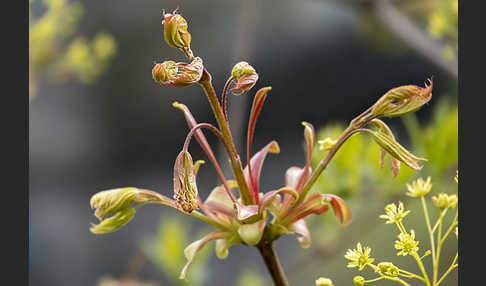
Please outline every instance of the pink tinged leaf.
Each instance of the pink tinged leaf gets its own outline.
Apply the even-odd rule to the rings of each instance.
[[[186,275],[189,268],[192,264],[197,254],[202,248],[205,244],[213,240],[219,239],[225,237],[228,233],[229,232],[219,231],[215,231],[217,232],[212,232],[205,236],[203,238],[192,243],[184,249],[184,254],[186,258],[188,261],[182,270],[180,274],[179,279],[187,280],[186,279]]]
[[[226,192],[223,186],[218,186],[212,190],[210,194],[206,200],[205,199],[204,205],[209,209],[217,213],[221,213],[227,216],[235,218],[236,217],[234,208],[234,204]],[[231,189],[237,183],[233,181],[228,181],[228,186],[229,184]]]
[[[260,215],[264,209],[273,202],[273,201],[276,197],[277,196],[282,193],[287,194],[291,196],[296,200],[297,199],[299,195],[295,189],[289,187],[285,187],[283,188],[265,193],[261,201],[260,206],[259,213],[260,211]]]
[[[285,175],[285,186],[295,189],[297,189],[298,183],[302,174],[303,169],[295,166],[288,168]]]
[[[256,83],[259,77],[257,73],[252,73],[254,74],[250,74],[241,76],[239,80],[235,83],[235,87],[229,90],[233,92],[233,95],[238,96],[240,96],[246,94]]]
[[[392,163],[392,167],[391,167],[394,179],[398,174],[400,169],[400,165],[401,165],[400,161],[394,158],[390,159],[392,160],[391,165]]]
[[[298,184],[296,188],[299,191],[303,186],[306,182],[309,177],[310,177],[311,169],[311,160],[313,151],[315,144],[315,131],[313,125],[307,122],[302,122],[302,125],[305,127],[304,132],[305,139],[306,145],[306,163],[304,168],[305,172],[305,175],[300,177],[299,180]]]
[[[280,151],[279,144],[275,141],[271,141],[262,149],[254,155],[250,161],[251,172],[249,170],[249,168],[247,165],[244,170],[244,175],[247,182],[249,182],[249,185],[253,186],[252,191],[254,198],[255,202],[259,202],[258,189],[260,175],[264,160],[265,160],[267,153],[273,153],[278,154]],[[252,177],[250,180],[250,172]]]
[[[259,205],[244,205],[238,204],[237,207],[237,219],[240,221],[247,221],[253,217],[257,216],[259,214],[258,209],[259,211]]]
[[[299,182],[305,182],[310,177],[312,173],[312,169],[310,168],[304,169],[294,166],[287,169],[285,176],[285,186],[288,187],[295,189],[299,194],[302,186],[302,183],[299,187]],[[289,204],[293,197],[285,193],[284,198],[284,208],[286,208]]]
[[[328,201],[329,201],[333,209],[335,215],[338,220],[341,224],[345,226],[349,224],[350,223],[352,219],[352,215],[348,205],[347,204],[343,199],[335,195],[329,194],[323,194],[322,196]]]
[[[214,153],[201,129],[198,129],[195,133],[194,135],[197,141],[201,147],[205,152],[211,160],[215,159]],[[186,105],[177,102],[173,102],[173,106],[177,108],[183,112],[184,116],[189,127],[189,129],[191,129],[198,124],[192,115],[190,111]]]
[[[311,235],[308,227],[306,223],[303,219],[300,219],[292,224],[289,228],[289,230],[297,234],[297,239],[302,248],[306,248],[310,247],[312,241],[311,240]]]
[[[386,152],[384,149],[380,148],[380,168],[383,168],[384,161],[387,153]]]
[[[249,245],[253,246],[259,243],[263,235],[264,230],[266,223],[266,219],[263,219],[251,224],[242,224],[238,229],[238,233],[242,241]]]
[[[267,96],[268,91],[270,91],[272,87],[266,87],[257,91],[255,95],[250,113],[248,126],[247,137],[247,160],[250,167],[249,174],[252,179],[253,177],[253,171],[251,167],[251,163],[252,163],[250,159],[251,155],[251,146],[253,138],[256,123],[264,102]],[[250,187],[253,191],[253,195],[258,194],[259,190],[259,186],[255,184],[253,178],[249,183]],[[256,202],[258,202],[258,198],[255,198]]]
[[[283,221],[285,225],[290,224],[300,219],[302,219],[312,214],[316,214],[318,215],[328,210],[329,206],[320,193],[312,193],[308,198],[308,199],[289,211]]]
[[[315,131],[313,125],[307,122],[302,122],[302,124],[305,128],[304,131],[306,146],[306,166],[310,166],[312,155],[313,150],[315,145]]]

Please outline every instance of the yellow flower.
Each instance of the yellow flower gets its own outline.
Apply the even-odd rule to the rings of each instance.
[[[444,193],[440,193],[438,197],[434,196],[433,195],[432,200],[435,206],[442,210],[449,208],[453,208],[457,205],[458,201],[458,199],[456,195],[449,195]]]
[[[325,138],[324,140],[319,140],[318,142],[319,146],[319,150],[323,150],[327,151],[331,149],[337,142],[336,140],[333,140],[329,138]]]
[[[399,240],[395,241],[395,249],[402,250],[396,254],[405,256],[409,254],[411,255],[417,253],[418,249],[419,249],[417,245],[420,243],[416,240],[415,242],[415,237],[414,230],[413,231],[412,229],[410,234],[406,233],[400,233],[398,236]]]
[[[407,196],[414,197],[421,197],[427,194],[430,190],[432,186],[430,182],[431,178],[430,179],[430,175],[425,182],[421,177],[416,180],[412,182],[412,185],[408,184],[407,185],[408,192],[406,194]]]
[[[361,245],[358,241],[357,245],[357,249],[352,249],[354,250],[349,249],[344,257],[349,260],[351,260],[352,261],[348,263],[347,267],[351,268],[360,266],[359,267],[360,272],[366,265],[371,263],[375,260],[373,258],[369,258],[369,255],[371,251],[371,248],[367,247],[365,247],[364,252]]]
[[[379,217],[383,219],[388,219],[387,224],[393,223],[397,223],[401,222],[404,217],[410,212],[409,210],[404,212],[404,206],[402,202],[399,202],[399,205],[397,209],[397,207],[394,203],[386,205],[385,210],[386,214],[380,215]]]

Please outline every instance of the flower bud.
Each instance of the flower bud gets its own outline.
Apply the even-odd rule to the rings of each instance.
[[[361,286],[365,285],[365,279],[361,276],[355,276],[353,279],[353,283],[357,286]]]
[[[196,179],[194,169],[193,161],[191,155],[186,151],[181,151],[177,157],[174,167],[174,198],[179,208],[189,213],[198,208],[198,190],[196,184]]]
[[[232,77],[236,80],[235,87],[231,89],[234,95],[239,96],[244,94],[250,90],[256,83],[258,79],[258,75],[253,67],[246,62],[242,62],[244,61],[238,63],[233,67],[232,72]]]
[[[195,57],[190,64],[182,62],[176,63],[172,61],[166,61],[160,64],[156,64],[152,70],[152,75],[155,81],[163,85],[179,87],[188,86],[198,82],[201,78],[203,73],[204,67],[201,58]]]
[[[397,277],[399,273],[399,269],[394,265],[390,262],[382,262],[378,264],[378,270],[384,274],[393,277]]]
[[[401,86],[390,90],[384,95],[373,105],[371,113],[378,117],[384,116],[391,117],[404,115],[418,110],[432,98],[433,81],[429,79],[429,85],[425,84],[424,88],[418,86],[412,85]]]
[[[90,201],[90,204],[92,208],[96,209],[95,216],[100,220],[106,217],[116,213],[122,210],[129,208],[132,203],[140,192],[137,188],[131,187],[122,188],[107,190],[98,193],[93,196]]]
[[[458,199],[456,195],[448,195],[444,193],[440,193],[438,197],[434,196],[433,195],[432,200],[435,206],[442,210],[449,208],[453,208],[457,205],[458,201]]]
[[[121,210],[115,215],[100,222],[98,225],[92,224],[90,231],[96,234],[103,234],[113,232],[117,230],[129,222],[134,216],[136,212],[134,208],[126,208]]]
[[[188,30],[188,26],[187,22],[180,14],[176,14],[176,10],[172,13],[164,13],[163,18],[165,19],[161,22],[164,26],[164,39],[168,45],[176,48],[185,49],[190,49],[191,36]]]
[[[334,286],[334,285],[331,279],[327,278],[321,277],[315,281],[315,285],[318,286]]]

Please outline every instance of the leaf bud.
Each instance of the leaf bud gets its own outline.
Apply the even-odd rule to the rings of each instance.
[[[232,72],[232,77],[236,80],[235,87],[231,89],[234,95],[239,96],[244,94],[250,90],[256,83],[258,79],[258,75],[253,67],[246,62],[243,61],[238,63],[233,67]]]
[[[425,104],[429,102],[432,97],[433,80],[429,79],[429,85],[425,84],[424,88],[414,85],[409,85],[397,87],[390,90],[377,101],[373,106],[371,112],[374,116],[379,117],[383,116],[392,117],[404,115],[418,110]]]
[[[136,197],[139,193],[139,189],[132,187],[128,187],[124,188],[120,188],[102,191],[92,196],[90,202],[91,208],[96,209],[95,216],[100,220],[114,214],[122,210],[129,208],[131,204],[135,201]]]
[[[179,14],[175,11],[171,13],[164,13],[163,16],[164,18],[162,22],[164,26],[164,38],[166,42],[169,46],[181,49],[190,49],[191,35],[188,31],[188,25],[186,20]]]

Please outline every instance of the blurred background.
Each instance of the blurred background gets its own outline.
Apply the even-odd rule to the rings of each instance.
[[[186,104],[199,122],[215,122],[207,101],[200,87],[173,88],[163,87],[153,81],[151,71],[154,62],[185,60],[182,53],[166,45],[162,38],[161,10],[169,12],[177,8],[188,21],[192,48],[212,74],[214,87],[220,92],[234,64],[242,60],[249,62],[259,73],[259,81],[247,97],[230,97],[229,102],[230,121],[237,148],[244,148],[250,101],[257,88],[272,86],[257,125],[253,149],[258,150],[271,140],[279,141],[281,153],[267,157],[261,179],[263,191],[282,187],[287,167],[305,164],[302,120],[312,123],[318,132],[318,139],[335,136],[346,123],[372,104],[388,90],[399,85],[414,84],[421,86],[431,76],[434,82],[433,99],[414,115],[386,120],[401,143],[415,154],[428,159],[422,171],[414,172],[404,165],[399,176],[393,180],[389,166],[379,169],[379,149],[365,136],[355,136],[344,147],[315,186],[316,190],[340,195],[350,203],[354,222],[346,228],[339,226],[331,212],[308,219],[314,242],[310,248],[302,249],[292,235],[276,241],[276,248],[291,285],[312,285],[319,276],[331,277],[335,285],[350,285],[358,271],[346,268],[345,251],[360,242],[373,248],[372,255],[379,261],[397,261],[415,271],[416,267],[409,257],[397,257],[393,245],[396,230],[379,218],[385,204],[402,200],[413,213],[406,218],[425,248],[428,243],[420,207],[414,200],[404,196],[406,183],[417,177],[432,176],[433,192],[457,193],[457,186],[452,179],[457,169],[457,0],[423,0],[393,1],[380,0],[180,1],[144,1],[30,0],[29,179],[30,188],[29,259],[29,279],[32,286],[83,285],[270,285],[271,281],[257,250],[241,245],[232,246],[227,260],[218,260],[210,243],[189,271],[189,283],[176,279],[185,262],[183,248],[209,231],[206,225],[163,207],[148,206],[139,211],[132,221],[117,232],[99,236],[89,232],[90,222],[97,222],[89,205],[90,196],[102,190],[126,186],[148,188],[172,197],[172,165],[183,144],[188,129],[181,113],[171,106],[174,100]],[[211,165],[204,165],[198,176],[198,188],[203,199],[219,181]],[[442,269],[446,269],[457,248],[457,240],[451,238],[446,244]],[[194,159],[207,159],[195,143],[190,149]],[[457,285],[457,270],[442,284]],[[217,141],[210,134],[207,140],[222,151]],[[313,160],[317,163],[323,155],[316,150]]]

